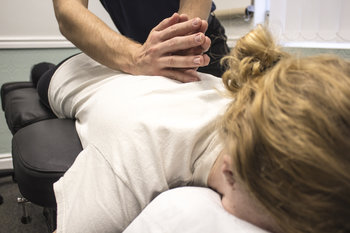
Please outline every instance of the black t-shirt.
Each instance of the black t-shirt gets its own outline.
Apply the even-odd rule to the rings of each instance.
[[[132,39],[141,43],[144,43],[148,36],[150,31],[164,19],[171,16],[174,13],[178,11],[179,7],[179,0],[100,0],[102,4],[109,14],[120,33]],[[216,8],[213,2],[212,11]]]

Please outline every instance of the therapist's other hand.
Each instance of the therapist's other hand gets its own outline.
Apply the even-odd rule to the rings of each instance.
[[[144,44],[137,47],[134,52],[134,66],[131,72],[133,74],[160,75],[183,82],[199,81],[199,79],[196,70],[199,67],[208,65],[210,60],[208,56],[203,54],[203,53],[209,49],[211,42],[209,38],[204,35],[207,26],[207,22],[198,18],[187,20],[186,16],[175,13],[173,16],[164,20],[152,30]]]
[[[203,54],[209,50],[211,43],[210,39],[208,37],[208,40],[203,44],[199,46],[190,48],[185,50],[179,51],[174,54],[178,55],[183,55],[181,56],[190,55],[196,55]],[[208,24],[207,21],[202,20],[202,22],[201,26],[197,32],[193,32],[195,33],[200,32],[204,33],[206,32],[208,28]],[[180,16],[182,22],[189,20],[188,19],[187,15],[183,14]],[[196,69],[198,68],[197,66]],[[193,34],[192,32],[191,34]]]

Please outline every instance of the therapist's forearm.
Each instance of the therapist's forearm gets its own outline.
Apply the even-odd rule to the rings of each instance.
[[[179,11],[180,14],[187,14],[190,19],[193,18],[198,17],[204,20],[207,20],[210,13],[211,8],[212,4],[212,0],[180,0],[180,4]]]
[[[114,31],[87,9],[87,0],[54,0],[53,2],[56,16],[61,33],[78,48],[97,61],[113,69],[117,69],[129,73],[133,66],[132,61],[133,60],[131,52],[141,45],[129,39]]]

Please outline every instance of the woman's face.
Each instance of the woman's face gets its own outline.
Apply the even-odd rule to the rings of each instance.
[[[272,232],[278,232],[275,222],[270,215],[251,195],[246,189],[243,184],[234,177],[234,171],[232,171],[232,159],[228,155],[224,155],[222,170],[223,179],[225,179],[224,183],[224,187],[222,190],[222,204],[225,210],[237,217],[253,224],[259,227]]]

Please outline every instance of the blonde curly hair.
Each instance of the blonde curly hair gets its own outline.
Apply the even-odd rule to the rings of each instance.
[[[244,37],[240,39],[230,55],[223,59],[223,63],[228,67],[222,78],[225,85],[234,99],[227,110],[221,122],[222,139],[226,142],[226,147],[233,159],[233,170],[254,198],[269,212],[283,232],[292,233],[309,233],[350,232],[350,63],[340,58],[330,55],[301,58],[294,57],[282,51],[275,43],[269,31],[259,26]]]

